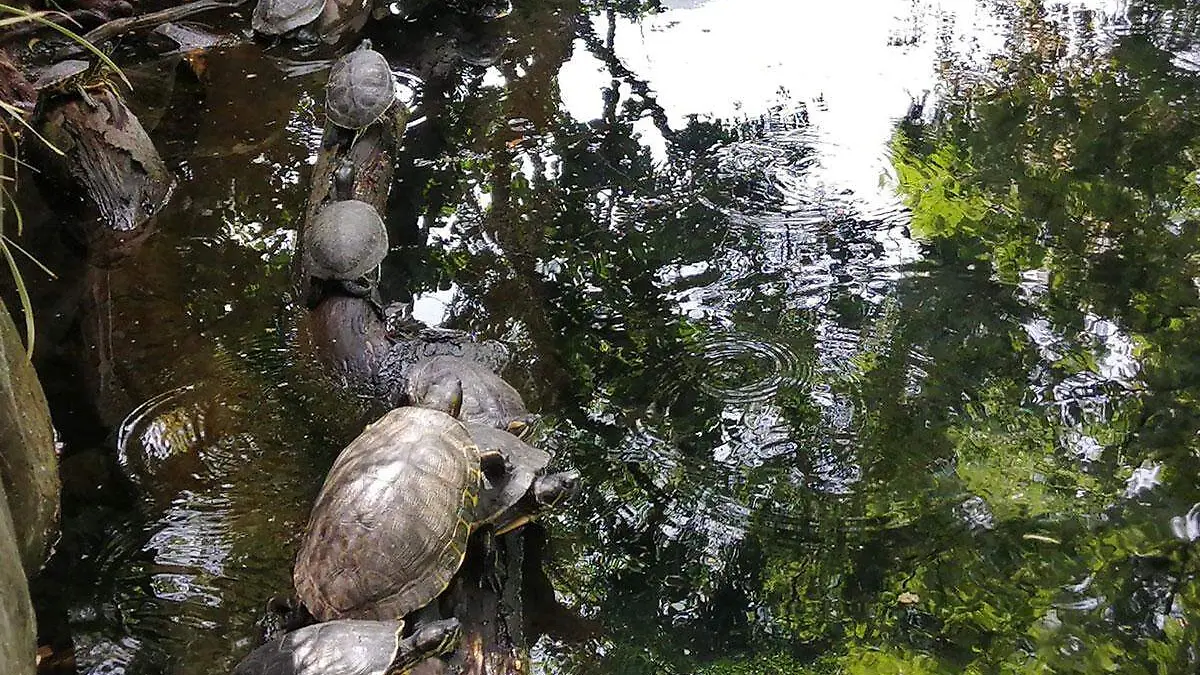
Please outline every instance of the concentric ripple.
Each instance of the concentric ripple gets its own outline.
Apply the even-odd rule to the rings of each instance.
[[[756,403],[773,399],[782,387],[793,385],[801,385],[809,381],[810,375],[808,364],[787,345],[770,342],[746,335],[726,334],[712,337],[702,344],[705,372],[697,384],[704,391],[729,403],[738,404]]]

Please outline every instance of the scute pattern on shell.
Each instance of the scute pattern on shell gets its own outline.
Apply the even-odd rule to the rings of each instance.
[[[359,48],[341,57],[331,68],[326,87],[326,107],[329,120],[338,126],[350,129],[358,129],[368,126],[381,118],[395,100],[395,85],[391,71],[385,58],[378,52],[368,48]]]
[[[252,14],[252,27],[255,32],[266,35],[282,35],[315,21],[321,14],[325,5],[325,0],[259,0]]]
[[[450,356],[438,356],[416,364],[408,374],[407,397],[411,405],[420,406],[429,404],[432,391],[446,391],[454,380],[461,380],[463,397],[460,418],[465,421],[488,425],[501,429],[508,429],[510,424],[517,421],[527,423],[535,418],[528,411],[520,394],[502,378],[479,363]]]
[[[341,618],[394,619],[426,605],[444,589],[463,561],[481,479],[476,448],[462,423],[439,411],[405,407],[392,410],[370,426],[338,455],[315,503],[293,574],[298,596],[319,621]]]
[[[383,675],[394,659],[401,640],[402,621],[374,621],[344,620],[318,624],[302,628],[270,641],[256,649],[235,667],[232,675]]]
[[[373,205],[357,200],[344,200],[330,203],[318,212],[304,234],[302,257],[305,273],[323,279],[355,280],[376,268],[387,255],[389,245],[386,227]]]

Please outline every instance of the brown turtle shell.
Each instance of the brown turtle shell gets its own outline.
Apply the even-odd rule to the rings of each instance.
[[[477,362],[452,356],[438,356],[416,363],[408,374],[406,395],[411,405],[450,411],[445,401],[445,394],[455,389],[453,384],[460,380],[462,388],[460,419],[510,431],[522,437],[538,417],[529,413],[520,394],[502,378]]]
[[[326,108],[329,121],[340,127],[356,130],[367,126],[380,119],[395,101],[395,84],[391,70],[383,55],[369,47],[369,42],[365,40],[362,46],[340,58],[331,68],[326,87]]]
[[[259,0],[252,14],[252,28],[255,32],[265,35],[281,35],[306,25],[316,20],[325,8],[325,0]]]
[[[424,606],[443,591],[463,561],[481,479],[477,450],[463,424],[439,411],[407,407],[392,410],[366,429],[340,453],[330,471],[313,508],[293,574],[298,597],[319,621],[343,618],[396,619]]]

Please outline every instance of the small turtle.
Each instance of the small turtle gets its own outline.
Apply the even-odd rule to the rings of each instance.
[[[486,480],[480,491],[476,519],[478,523],[495,523],[497,536],[520,527],[544,510],[556,507],[563,503],[577,491],[579,474],[573,471],[539,475],[549,463],[551,455],[545,451],[531,446],[508,432],[487,425],[465,422],[466,427],[481,454],[481,462],[497,465],[494,458],[498,453],[505,460],[499,471],[484,466]]]
[[[455,618],[424,624],[408,638],[401,638],[404,622],[397,621],[337,620],[305,627],[274,639],[254,650],[234,668],[233,675],[401,675],[409,672],[418,663],[427,658],[452,652],[461,640],[461,627]]]
[[[527,436],[538,417],[528,411],[519,393],[499,376],[475,361],[451,356],[438,356],[416,363],[407,375],[406,397],[410,405],[431,408],[447,412],[454,406],[455,391],[461,392],[461,420],[488,425],[508,431],[520,437]]]
[[[310,613],[321,622],[339,618],[397,619],[423,607],[443,591],[462,563],[474,521],[481,479],[479,452],[463,424],[448,414],[434,410],[406,407],[392,410],[370,425],[339,454],[328,474],[312,510],[293,573],[296,593]]]
[[[358,48],[340,58],[332,65],[326,87],[326,104],[327,118],[330,123],[324,143],[325,149],[331,149],[340,144],[352,141],[355,134],[383,118],[396,101],[396,84],[388,62],[380,53],[372,49],[370,40],[364,40]]]
[[[259,0],[252,14],[252,28],[256,33],[272,36],[279,36],[295,32],[296,36],[307,41],[312,41],[313,36],[303,34],[299,30],[317,21],[324,9],[326,0]]]
[[[40,92],[47,91],[68,91],[76,86],[81,85],[86,78],[82,76],[91,68],[91,63],[85,60],[69,59],[54,64],[41,71],[38,77],[33,83],[33,87]]]
[[[380,264],[387,254],[389,246],[386,228],[376,209],[368,203],[357,200],[342,200],[328,203],[315,216],[304,234],[302,263],[305,275],[334,282],[334,286],[347,295],[354,297],[369,297],[375,292],[378,284],[366,277],[376,275]],[[314,305],[315,298],[310,295],[309,304]],[[379,305],[377,298],[372,299]]]
[[[104,75],[106,69],[100,64],[94,65],[88,61],[76,59],[67,59],[54,64],[41,71],[33,86],[38,93],[38,102],[33,117],[40,118],[48,101],[60,95],[77,94],[94,109],[99,105],[89,91],[107,89],[117,95],[116,87]],[[109,104],[109,111],[115,123],[119,126],[124,126],[124,110],[114,101]]]

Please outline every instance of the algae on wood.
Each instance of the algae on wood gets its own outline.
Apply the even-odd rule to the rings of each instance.
[[[0,300],[0,476],[8,495],[7,504],[17,528],[15,532],[16,543],[24,569],[31,575],[41,568],[57,535],[60,495],[60,488],[54,434],[47,401],[34,369],[27,356],[12,317]]]
[[[18,550],[13,521],[6,504],[4,489],[0,486],[0,664],[4,664],[4,672],[10,675],[31,675],[35,672],[36,658],[36,635],[34,613],[32,608],[26,576],[22,566],[18,564]]]

